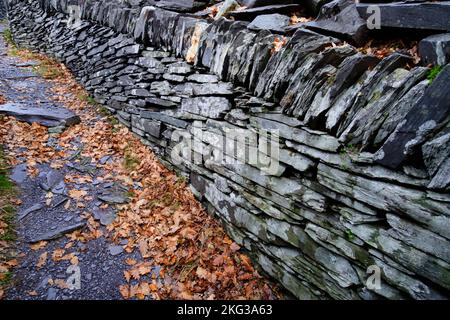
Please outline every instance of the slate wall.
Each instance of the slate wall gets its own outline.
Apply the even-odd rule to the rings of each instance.
[[[116,114],[118,119],[155,150],[164,163],[177,169],[189,179],[193,190],[209,211],[220,219],[230,235],[250,252],[254,260],[299,299],[437,299],[450,297],[450,264],[449,128],[448,124],[450,65],[431,84],[426,78],[428,70],[422,67],[412,67],[410,57],[396,53],[382,60],[360,53],[353,47],[333,38],[304,30],[298,30],[278,53],[273,50],[274,35],[264,31],[257,33],[248,30],[245,23],[221,20],[211,23],[189,16],[147,7],[141,9],[140,1],[82,1],[82,24],[67,26],[67,8],[64,1],[12,0],[10,4],[11,28],[18,45],[50,54],[66,64],[95,99]],[[264,173],[265,151],[256,149],[259,137],[263,143],[265,129],[278,129],[280,168],[275,172]],[[249,164],[227,150],[220,138],[230,131],[250,137],[245,143],[253,154],[259,153],[261,162]],[[174,134],[195,134],[195,143],[180,150]],[[368,276],[378,267],[381,271],[381,286],[367,286]],[[215,156],[224,153],[235,161],[220,162]],[[182,163],[174,162],[172,151],[187,158]],[[188,148],[193,148],[195,158],[186,157]]]
[[[6,4],[5,0],[0,0],[0,20],[6,18],[7,14]]]

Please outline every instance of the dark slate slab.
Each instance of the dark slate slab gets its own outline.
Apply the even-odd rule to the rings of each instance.
[[[450,2],[428,2],[424,3],[400,3],[378,4],[381,16],[381,27],[401,28],[412,29],[429,30],[450,31]],[[367,20],[372,14],[367,12],[368,7],[372,4],[361,4],[356,4],[356,5],[360,14],[363,19]]]
[[[163,99],[156,98],[150,97],[152,98],[146,98],[146,106],[152,107],[163,108],[172,108],[177,106],[177,104],[171,101]]]
[[[41,235],[39,235],[34,238],[28,239],[29,244],[30,243],[35,243],[41,241],[47,241],[56,239],[61,237],[65,234],[72,232],[79,229],[83,228],[86,224],[85,222],[79,222],[81,223],[76,223],[76,224],[58,228]]]
[[[258,31],[263,30],[267,30],[278,33],[283,33],[288,25],[289,27],[290,18],[289,16],[278,14],[271,14],[269,15],[261,15],[255,18],[247,27],[248,29]]]
[[[442,123],[450,114],[450,90],[448,90],[450,81],[450,65],[447,65],[427,89],[424,95],[411,110],[404,121],[396,129],[383,146],[377,153],[377,163],[393,168],[397,168],[407,157],[413,153],[412,148],[419,147],[430,133],[439,128]]]
[[[207,1],[203,0],[204,1],[194,0],[164,0],[160,1],[153,1],[155,6],[168,10],[170,10],[178,12],[192,12],[200,9],[206,7],[207,3]]]
[[[36,122],[47,127],[51,127],[64,125],[69,126],[79,123],[81,119],[76,114],[69,110],[64,108],[53,105],[29,105],[21,103],[7,103],[0,106],[0,114],[4,114],[9,116],[13,116],[22,121],[30,123]]]
[[[294,4],[299,3],[299,0],[279,0],[275,1],[271,0],[239,0],[238,2],[242,5],[247,7],[250,8],[260,7],[273,5],[275,3],[274,2],[279,5],[284,4]]]
[[[332,17],[328,18],[320,19],[306,23],[305,27],[311,30],[326,34],[328,34],[353,43],[357,45],[362,45],[366,42],[368,29],[367,28],[367,22],[359,16],[358,10],[356,9],[356,5],[352,4],[342,9],[339,13]]]
[[[237,20],[251,21],[257,17],[257,16],[262,15],[277,13],[282,14],[290,14],[300,10],[301,6],[297,4],[290,4],[286,5],[272,5],[268,6],[251,8],[243,10],[237,11],[232,11],[229,15]]]
[[[433,65],[445,65],[450,63],[450,33],[434,35],[428,37],[419,42],[419,53],[422,59],[423,64],[426,65],[432,64]]]
[[[379,62],[378,58],[374,56],[362,54],[358,53],[349,57],[345,59],[339,67],[336,76],[336,80],[332,88],[330,95],[330,99],[332,100],[339,94],[344,90],[348,89],[352,85],[356,82],[365,71],[376,66]]]
[[[142,118],[149,119],[159,120],[159,121],[172,125],[176,127],[183,128],[183,129],[187,127],[188,126],[188,122],[169,116],[163,113],[158,112],[146,111],[141,111],[140,115]]]

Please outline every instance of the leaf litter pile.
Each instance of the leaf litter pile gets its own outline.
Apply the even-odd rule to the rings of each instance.
[[[83,146],[79,155],[98,161],[107,155],[112,160],[100,166],[105,174],[101,180],[115,182],[127,186],[130,202],[117,206],[118,213],[114,222],[105,228],[95,221],[90,212],[84,212],[83,216],[88,222],[87,227],[68,234],[69,241],[66,246],[51,253],[42,253],[36,266],[41,267],[48,259],[69,261],[74,265],[78,264],[77,256],[66,252],[78,241],[88,244],[90,240],[103,237],[117,244],[126,238],[127,244],[123,246],[124,251],[130,253],[136,250],[140,253],[138,260],[126,258],[125,262],[128,267],[124,272],[124,284],[117,288],[125,299],[274,299],[279,298],[278,288],[258,274],[247,256],[240,251],[240,247],[227,236],[220,225],[206,213],[187,186],[186,181],[164,167],[148,147],[144,145],[125,127],[118,123],[109,115],[100,115],[98,106],[94,107],[82,87],[77,84],[68,70],[62,65],[54,63],[53,67],[60,70],[49,80],[54,85],[51,94],[54,100],[77,113],[81,119],[81,123],[68,128],[58,136],[59,151],[47,144],[49,134],[46,128],[37,124],[30,125],[6,116],[0,120],[0,142],[6,145],[14,165],[18,163],[18,158],[25,156],[28,175],[36,177],[39,173],[37,164],[47,163],[54,169],[62,168],[74,150],[74,141],[81,141]],[[85,191],[73,189],[68,192],[71,199],[65,206],[73,205],[83,209],[83,201],[91,200]],[[72,175],[65,176],[65,182],[91,183],[93,179],[88,175]],[[39,250],[47,246],[45,241],[30,246],[34,250]],[[151,272],[152,266],[160,266],[158,275]],[[34,55],[34,59],[45,59],[47,66],[49,60],[43,56]],[[63,289],[65,282],[53,283]]]

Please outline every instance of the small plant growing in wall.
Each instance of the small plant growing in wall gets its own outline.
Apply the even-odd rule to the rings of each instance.
[[[427,78],[428,79],[430,84],[436,79],[439,74],[443,69],[443,67],[438,65],[437,65],[433,67],[428,71]]]
[[[345,238],[350,241],[353,241],[355,238],[355,236],[353,232],[349,229],[348,228],[345,232]]]

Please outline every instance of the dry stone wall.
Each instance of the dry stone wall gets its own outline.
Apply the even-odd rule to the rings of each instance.
[[[7,15],[6,2],[5,0],[0,0],[0,20],[5,19]]]
[[[298,29],[278,52],[272,48],[276,36],[265,30],[257,32],[247,29],[247,23],[220,19],[211,23],[193,16],[142,5],[142,1],[93,1],[9,0],[10,25],[15,40],[20,46],[46,53],[64,62],[95,99],[113,112],[119,120],[155,150],[163,162],[188,178],[194,192],[209,211],[220,219],[231,237],[250,252],[255,262],[299,299],[440,299],[450,297],[450,162],[449,101],[450,65],[445,66],[433,83],[427,80],[428,68],[413,67],[409,56],[397,52],[382,60],[359,52],[353,47],[334,38],[303,29]],[[247,139],[236,141],[259,159],[249,163],[226,147],[230,140],[222,140],[232,132]],[[261,148],[268,141],[277,147],[279,164],[274,171],[266,163],[268,150]],[[80,6],[81,23],[68,14],[74,9],[70,5]],[[371,282],[377,270],[381,271],[380,285]],[[190,137],[191,144],[179,144],[180,137]],[[269,130],[277,130],[277,135],[268,137]]]

